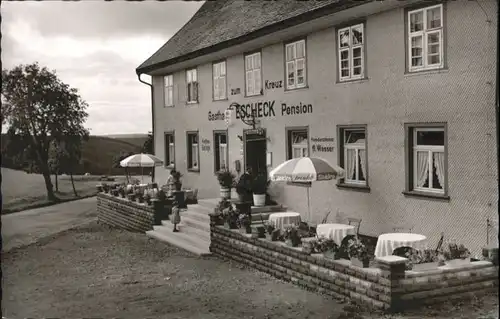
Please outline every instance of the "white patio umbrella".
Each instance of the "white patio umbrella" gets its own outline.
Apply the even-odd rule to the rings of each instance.
[[[145,167],[152,167],[159,166],[163,165],[163,161],[154,155],[141,153],[139,154],[135,154],[128,157],[120,161],[120,166],[125,167],[141,167],[141,179],[143,182],[143,172],[142,168]]]
[[[279,165],[269,173],[270,179],[273,181],[306,182],[330,180],[344,177],[345,173],[345,170],[338,166],[329,164],[326,160],[314,157],[301,157],[289,160]],[[309,187],[307,187],[307,196],[308,214],[310,219],[310,204]]]

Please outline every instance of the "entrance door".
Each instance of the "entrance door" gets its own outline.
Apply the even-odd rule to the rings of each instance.
[[[253,174],[256,175],[259,173],[265,173],[267,177],[267,167],[266,158],[267,142],[266,138],[265,133],[263,135],[257,134],[247,134],[245,141],[245,165],[252,167]]]

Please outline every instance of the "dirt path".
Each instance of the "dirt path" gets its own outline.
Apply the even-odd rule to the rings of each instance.
[[[86,227],[67,231],[53,238],[47,238],[34,245],[13,250],[2,255],[3,281],[3,301],[4,315],[8,318],[39,317],[78,318],[84,317],[157,318],[239,318],[336,318],[342,307],[336,301],[301,289],[290,284],[280,282],[262,273],[245,269],[240,266],[214,258],[199,258],[140,234],[135,234],[107,228],[93,223]]]
[[[32,243],[43,237],[52,235],[76,226],[88,223],[96,217],[96,197],[93,197],[84,199],[20,212],[1,216],[2,226],[2,249],[5,253],[13,248]]]
[[[498,318],[498,295],[489,296],[484,299],[447,304],[416,310],[404,315],[384,315],[366,311],[302,289],[291,284],[279,281],[265,274],[216,258],[198,258],[184,251],[139,234],[112,229],[93,223],[40,240],[38,243],[2,253],[3,294],[2,299],[3,315],[10,319],[32,317],[77,318],[130,318],[237,319],[251,318],[344,319],[419,319]]]

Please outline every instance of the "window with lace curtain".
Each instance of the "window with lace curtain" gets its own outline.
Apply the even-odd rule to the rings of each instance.
[[[167,167],[174,167],[175,165],[175,141],[174,132],[164,133],[164,138],[165,146],[164,144],[165,150],[165,158],[164,165]]]
[[[309,151],[308,132],[307,128],[301,128],[299,129],[291,129],[287,130],[287,148],[288,150],[287,159],[291,159],[296,158],[305,157],[309,156]]]
[[[412,178],[412,189],[416,191],[444,194],[445,190],[445,133],[443,128],[428,128],[419,127],[411,129],[413,132],[411,140],[412,144],[412,152],[411,156],[412,160],[411,170]]]
[[[191,170],[199,170],[199,140],[198,142],[199,137],[197,132],[189,132],[187,133],[187,137],[188,165],[188,169]]]
[[[351,184],[361,186],[367,186],[367,171],[366,140],[366,129],[362,127],[350,127],[348,128],[340,128],[339,142],[342,144],[338,147],[341,152],[339,157],[340,161],[340,165],[345,171],[345,177],[342,182],[344,184]]]
[[[214,132],[214,156],[215,172],[228,169],[228,152],[227,133],[226,131],[222,132],[216,131],[218,132]]]

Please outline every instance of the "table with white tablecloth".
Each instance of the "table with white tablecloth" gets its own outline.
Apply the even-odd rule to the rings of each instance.
[[[394,250],[401,247],[410,247],[419,250],[425,248],[426,236],[418,234],[408,233],[389,233],[379,235],[375,250],[375,256],[380,257],[392,255]]]
[[[355,230],[355,226],[343,224],[337,224],[333,223],[331,224],[319,224],[316,229],[317,235],[319,237],[325,237],[331,239],[339,246],[341,245],[343,239],[348,235],[354,235],[356,234]]]
[[[291,225],[300,225],[301,219],[300,214],[295,212],[281,212],[279,213],[273,213],[269,215],[269,222],[277,229],[283,229]]]

